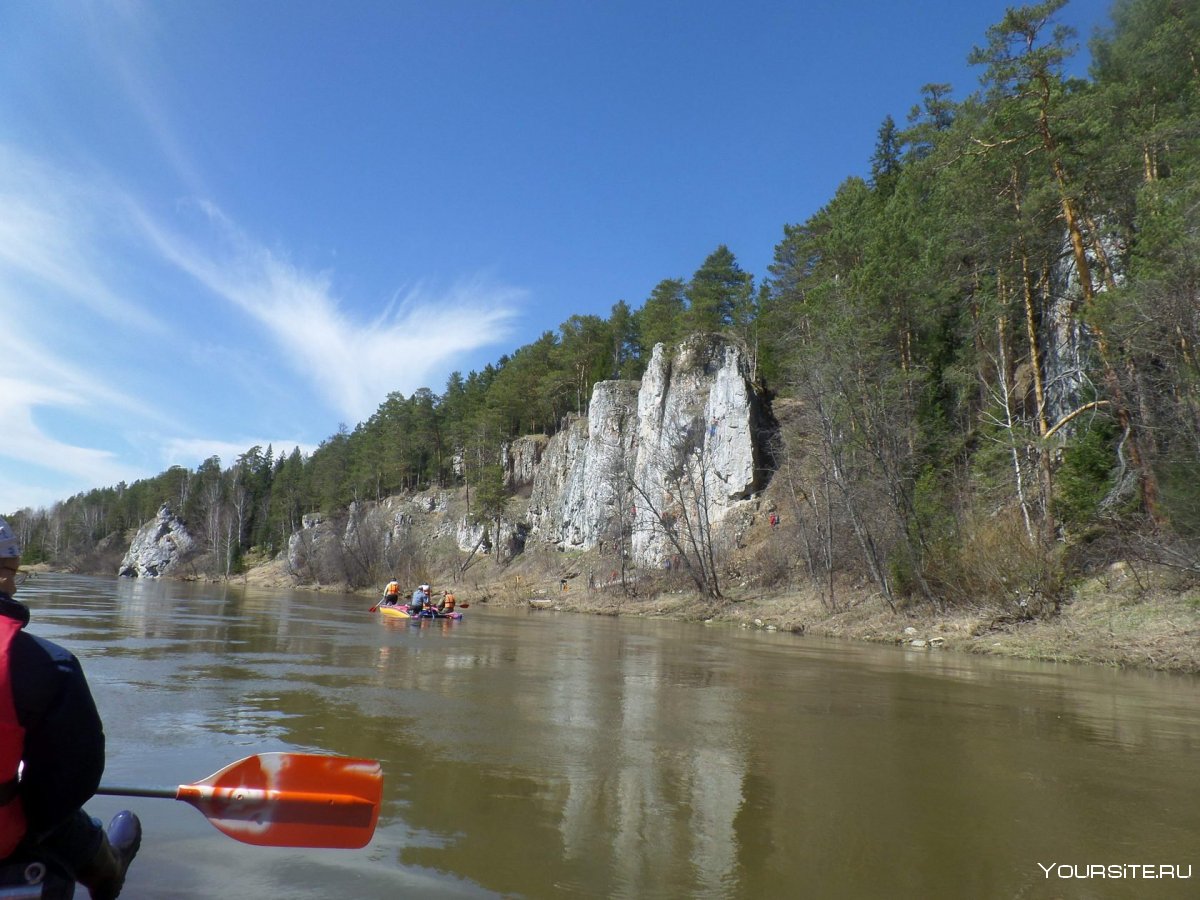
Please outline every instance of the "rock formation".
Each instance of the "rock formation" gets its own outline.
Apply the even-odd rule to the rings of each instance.
[[[528,514],[534,536],[564,548],[591,549],[607,539],[616,540],[627,519],[629,491],[628,478],[634,459],[633,449],[637,427],[638,383],[629,381],[605,381],[594,386],[587,419],[575,417],[567,427],[550,439],[534,479]]]
[[[307,582],[360,583],[382,568],[394,568],[421,546],[448,539],[467,553],[494,553],[502,560],[523,552],[528,541],[547,543],[561,550],[593,550],[622,554],[636,566],[660,567],[682,553],[695,553],[697,539],[714,549],[727,539],[735,540],[753,516],[747,502],[765,479],[764,451],[774,424],[750,379],[744,351],[738,344],[715,334],[700,334],[672,347],[656,346],[642,382],[608,381],[595,384],[586,417],[575,416],[551,439],[541,434],[517,439],[504,446],[500,462],[509,491],[530,497],[524,514],[519,499],[499,521],[480,522],[454,490],[438,489],[355,504],[335,515],[307,514],[289,541],[286,553],[289,572]],[[150,577],[169,573],[195,545],[181,524],[166,507],[139,531],[120,574]]]
[[[529,511],[534,536],[563,548],[592,549],[607,541],[626,540],[635,565],[657,567],[675,555],[672,533],[695,528],[716,535],[730,512],[752,495],[763,477],[762,448],[771,423],[749,379],[745,358],[739,346],[717,335],[695,335],[672,349],[657,345],[642,382],[601,382],[595,386],[587,420],[578,419],[550,440],[535,478]]]
[[[155,518],[149,521],[139,529],[118,570],[118,575],[124,577],[156,578],[164,575],[178,574],[178,570],[198,548],[196,542],[180,519],[175,516],[168,505],[164,504],[159,510]]]
[[[635,564],[656,567],[675,553],[670,531],[687,541],[708,529],[715,533],[731,511],[754,493],[762,477],[762,448],[768,425],[758,397],[750,383],[747,364],[740,347],[713,335],[696,335],[668,354],[662,345],[656,346],[638,394],[638,431],[633,479],[638,503],[633,518],[632,545]]]
[[[501,519],[497,530],[496,523],[477,521],[468,516],[461,519],[455,532],[456,544],[463,552],[490,554],[494,551],[498,551],[502,560],[510,559],[523,551],[527,538],[528,529],[525,523]]]
[[[503,445],[501,449],[501,464],[504,474],[504,484],[507,489],[518,493],[531,487],[534,481],[536,471],[550,439],[545,435],[530,435],[521,437]]]

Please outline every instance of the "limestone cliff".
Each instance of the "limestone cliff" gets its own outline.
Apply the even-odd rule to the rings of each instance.
[[[521,437],[503,445],[501,449],[501,465],[504,475],[505,487],[519,493],[528,489],[533,483],[536,471],[544,453],[549,439],[546,435],[530,435]]]
[[[516,439],[504,447],[500,459],[507,488],[517,495],[499,521],[480,521],[473,513],[469,491],[440,488],[357,503],[332,515],[307,514],[287,545],[286,568],[296,579],[310,583],[370,584],[383,572],[400,573],[448,545],[468,554],[491,554],[506,562],[536,542],[562,549],[592,550],[623,555],[636,566],[660,567],[693,550],[696,531],[703,531],[713,547],[735,537],[752,515],[735,515],[766,480],[765,451],[773,424],[751,380],[743,348],[719,335],[701,334],[672,347],[656,346],[642,382],[608,381],[595,384],[586,417],[574,416],[551,438],[539,435]],[[194,546],[181,523],[164,508],[156,519],[142,526],[120,573],[152,577],[170,572]]]
[[[550,440],[535,475],[528,514],[534,537],[564,547],[593,548],[606,539],[617,539],[629,504],[628,474],[632,472],[637,424],[638,383],[626,381],[608,381],[595,384],[587,418],[578,417]]]
[[[763,476],[763,449],[770,422],[750,381],[745,355],[737,345],[716,335],[695,335],[672,349],[657,345],[642,382],[602,382],[595,386],[587,419],[577,419],[550,440],[534,480],[529,512],[533,536],[562,548],[591,549],[626,537],[634,564],[657,567],[675,555],[671,533],[694,526],[720,533],[729,514],[757,491]]]
[[[197,543],[181,520],[175,516],[168,505],[164,504],[159,510],[155,518],[144,524],[137,532],[118,570],[118,576],[153,578],[178,573],[180,568],[198,550]]]

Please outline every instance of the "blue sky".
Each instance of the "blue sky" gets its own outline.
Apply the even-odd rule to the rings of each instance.
[[[890,113],[901,125],[925,82],[950,82],[960,99],[978,86],[965,57],[1006,6],[990,0],[815,2],[395,0],[199,0],[171,2],[46,0],[0,4],[0,305],[8,337],[0,389],[0,511],[47,506],[80,491],[144,477],[217,454],[226,466],[253,444],[310,450],[339,428],[366,419],[390,391],[443,390],[450,371],[478,369],[577,313],[606,316],[618,299],[638,308],[659,280],[687,276],[722,242],[761,280],[786,223],[803,222],[829,200],[844,177],[867,172],[879,124]],[[1077,73],[1086,71],[1086,38],[1107,20],[1108,0],[1072,0],[1060,18],[1081,32]]]

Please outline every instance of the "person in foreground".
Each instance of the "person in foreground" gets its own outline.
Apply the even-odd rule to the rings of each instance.
[[[29,619],[29,609],[13,598],[19,579],[20,547],[8,523],[0,517],[0,897],[6,886],[33,885],[42,880],[42,898],[70,898],[75,885],[52,874],[57,869],[88,889],[92,900],[113,900],[120,895],[127,870],[141,843],[141,825],[131,811],[119,811],[106,830],[81,808],[97,789],[105,765],[103,725],[77,657],[58,645],[23,630]]]

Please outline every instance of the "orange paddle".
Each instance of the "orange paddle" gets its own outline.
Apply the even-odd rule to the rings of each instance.
[[[382,773],[379,761],[314,754],[277,752],[260,754],[240,760],[196,783],[171,788],[99,787],[96,794],[139,797],[160,797],[185,801],[202,812],[217,829],[240,842],[261,846],[361,848],[371,840],[379,816],[382,793]]]

